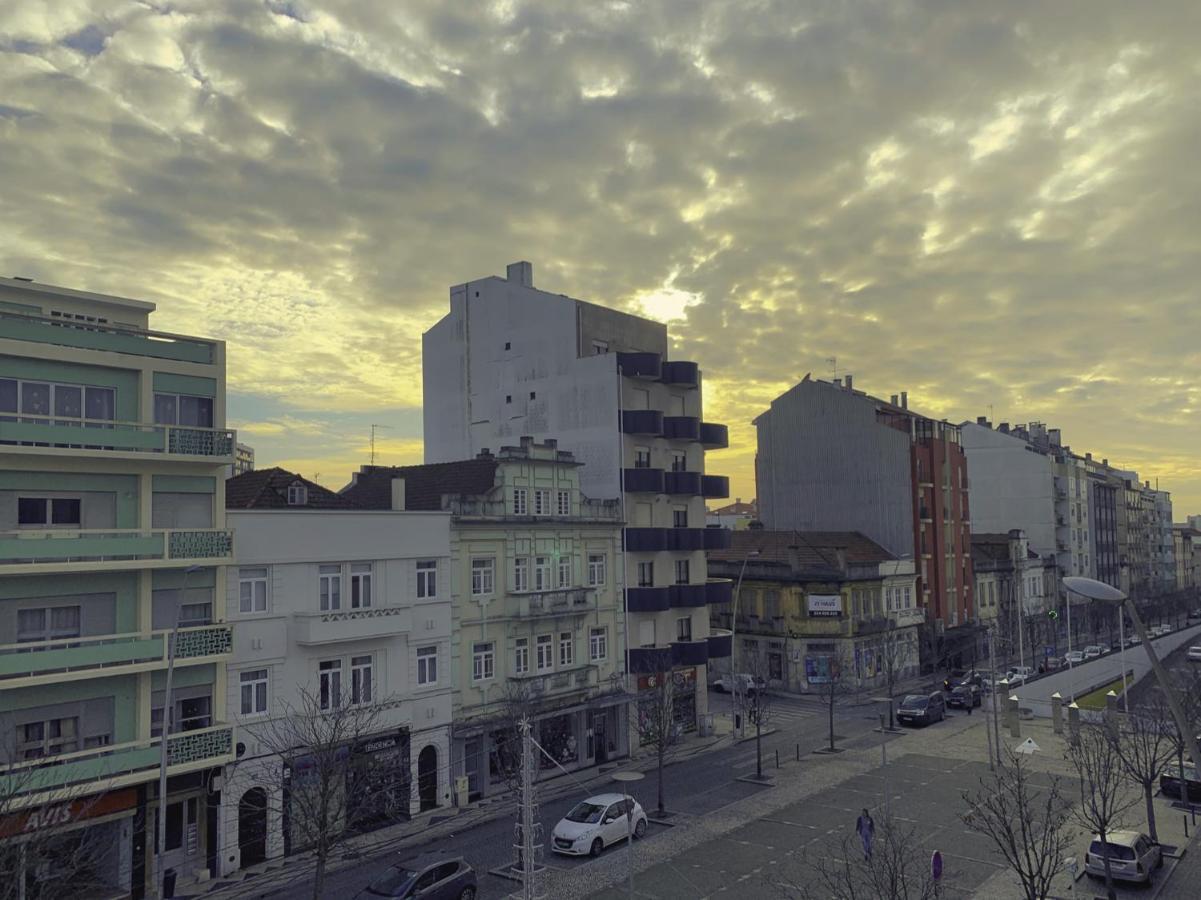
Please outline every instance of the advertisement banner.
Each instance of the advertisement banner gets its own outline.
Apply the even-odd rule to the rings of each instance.
[[[842,615],[842,599],[840,594],[827,595],[809,594],[807,598],[807,609],[810,617],[838,617]]]

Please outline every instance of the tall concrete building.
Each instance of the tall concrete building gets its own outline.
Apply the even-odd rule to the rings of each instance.
[[[955,632],[970,624],[974,614],[967,466],[958,427],[910,411],[905,393],[887,402],[853,389],[851,377],[831,383],[807,378],[773,401],[769,410],[754,419],[758,436],[756,467],[760,516],[768,530],[860,531],[895,556],[917,559],[919,599],[938,642],[926,642],[927,661],[938,664],[961,637],[970,646],[975,634]]]
[[[580,464],[579,488],[589,498],[621,498],[625,524],[624,551],[629,672],[646,674],[673,671],[682,690],[690,680],[703,685],[709,659],[730,657],[730,635],[710,634],[707,604],[729,599],[731,582],[707,578],[705,551],[728,545],[729,531],[705,528],[705,499],[728,497],[728,478],[705,473],[705,451],[728,446],[727,427],[703,421],[701,372],[695,362],[669,359],[668,329],[661,323],[535,288],[530,262],[508,265],[506,278],[491,276],[450,288],[450,311],[423,336],[423,361],[425,457],[427,464],[468,459],[528,436],[539,442],[552,438]],[[696,715],[705,714],[705,691],[696,692]]]
[[[5,797],[0,836],[20,835],[30,849],[16,878],[41,889],[61,877],[93,896],[142,896],[153,886],[157,816],[164,815],[165,837],[160,863],[176,872],[182,887],[217,871],[221,767],[234,760],[236,740],[225,713],[226,665],[231,653],[231,626],[224,621],[227,564],[232,561],[233,539],[225,521],[223,469],[233,463],[235,439],[225,424],[225,347],[218,341],[150,331],[155,304],[11,279],[0,279],[0,793]],[[166,798],[157,794],[164,739],[166,743]],[[168,698],[168,654],[174,643],[174,670]]]

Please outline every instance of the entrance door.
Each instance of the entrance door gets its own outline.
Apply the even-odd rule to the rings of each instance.
[[[265,861],[266,856],[267,806],[266,792],[261,788],[253,788],[245,793],[239,802],[238,823],[238,839],[241,850],[241,864],[243,868]]]
[[[418,779],[420,810],[425,811],[437,807],[437,781],[438,761],[436,748],[432,746],[427,746],[419,753],[418,766]]]
[[[605,716],[602,714],[593,717],[593,735],[595,755],[595,763],[600,764],[604,763],[608,760],[605,722]]]
[[[468,801],[473,802],[481,797],[482,773],[484,758],[482,737],[477,737],[466,741],[464,745],[464,773],[468,780]]]

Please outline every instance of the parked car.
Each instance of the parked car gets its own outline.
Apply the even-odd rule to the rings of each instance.
[[[1129,646],[1137,645],[1141,645],[1141,639],[1136,633],[1129,638],[1128,643]]]
[[[1188,612],[1187,617],[1187,621],[1192,622],[1196,622],[1201,621],[1201,609],[1195,609]]]
[[[908,695],[904,697],[898,707],[896,714],[897,720],[903,724],[914,724],[918,723],[929,724],[943,720],[945,716],[945,701],[942,692],[934,692],[929,694],[913,695]]]
[[[951,671],[947,678],[944,679],[942,687],[943,691],[948,693],[955,687],[961,684],[973,684],[979,687],[984,677],[978,672],[973,670],[956,669]]]
[[[959,708],[978,707],[982,705],[982,693],[980,688],[973,684],[961,684],[952,688],[946,699],[946,706]]]
[[[1084,661],[1084,653],[1078,650],[1074,650],[1065,654],[1065,660],[1072,665],[1078,665]]]
[[[438,854],[428,854],[389,869],[366,888],[355,895],[355,900],[374,900],[378,898],[414,898],[419,897],[423,900],[473,900],[477,893],[477,880],[474,870],[462,858],[448,857]]]
[[[1138,882],[1150,882],[1152,870],[1161,868],[1163,863],[1161,848],[1145,835],[1136,831],[1115,831],[1108,834],[1104,843],[1095,835],[1085,855],[1085,871],[1091,878],[1105,878],[1105,856],[1107,844],[1111,875],[1116,879]]]
[[[1195,645],[1189,647],[1186,654],[1188,661],[1201,661],[1201,645]]]
[[[1160,790],[1163,795],[1176,799],[1182,799],[1181,782],[1181,771],[1179,765],[1173,764],[1167,766],[1161,774],[1159,781]],[[1201,778],[1195,766],[1186,763],[1183,768],[1184,779],[1188,802],[1201,802]]]
[[[1007,673],[1006,678],[1011,685],[1018,684],[1023,684],[1033,676],[1034,671],[1031,667],[1025,666],[1012,667]]]
[[[637,801],[616,793],[608,793],[591,797],[577,804],[553,829],[551,845],[554,852],[567,855],[586,855],[597,856],[609,845],[626,840],[631,830],[629,819],[632,810],[632,834],[641,839],[647,830],[647,815]]]
[[[742,694],[752,694],[765,687],[766,683],[763,678],[756,678],[746,672],[735,675],[726,674],[718,678],[713,684],[714,690],[724,693],[730,693],[737,689]]]
[[[1084,659],[1088,660],[1098,658],[1103,654],[1103,649],[1098,645],[1087,645],[1084,649],[1083,653]]]

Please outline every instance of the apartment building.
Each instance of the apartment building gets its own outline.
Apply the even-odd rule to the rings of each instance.
[[[345,826],[362,833],[450,803],[450,734],[453,668],[449,511],[364,509],[352,500],[283,469],[273,468],[240,474],[226,482],[227,520],[239,535],[235,563],[228,571],[228,620],[236,625],[233,653],[227,665],[228,707],[239,730],[240,757],[225,767],[221,874],[305,849],[314,829],[301,821],[307,810],[288,789],[294,774],[305,771],[314,752],[346,752]],[[342,712],[339,724],[300,730],[286,723],[289,716],[333,720]],[[315,751],[300,740],[309,733],[325,739]]]
[[[1195,589],[1201,584],[1201,531],[1186,523],[1173,524],[1174,556],[1176,568],[1176,582],[1178,590]]]
[[[185,884],[217,870],[220,772],[234,757],[235,735],[226,715],[226,667],[231,651],[231,628],[224,620],[227,565],[233,560],[233,536],[225,521],[223,469],[233,463],[235,435],[225,428],[225,344],[148,329],[155,304],[13,279],[0,279],[0,763],[4,806],[0,836],[38,837],[22,876],[31,884],[65,877],[96,894],[143,896],[154,882],[156,818],[164,805],[165,842],[159,861]],[[157,795],[165,723],[167,794]],[[175,645],[171,696],[167,696],[168,653]]]
[[[515,727],[523,716],[530,718],[534,740],[545,750],[538,759],[541,770],[577,770],[628,755],[631,743],[625,686],[626,620],[622,606],[624,575],[621,564],[622,513],[618,499],[593,499],[580,490],[584,467],[551,439],[540,443],[526,436],[517,443],[463,461],[403,467],[363,467],[341,496],[367,507],[442,510],[451,515],[450,583],[453,600],[453,638],[449,663],[454,694],[451,770],[467,802],[510,787],[520,755]],[[680,712],[691,722],[695,712]]]
[[[679,694],[689,694],[698,721],[706,711],[706,694],[689,688],[705,681],[708,661],[730,656],[730,635],[710,634],[707,604],[729,599],[730,583],[706,576],[705,550],[727,546],[729,531],[705,528],[705,500],[728,497],[728,478],[706,473],[705,452],[728,446],[727,427],[703,421],[701,372],[695,362],[669,359],[667,326],[644,318],[535,288],[529,262],[510,264],[504,278],[491,276],[450,288],[450,312],[423,336],[424,435],[426,463],[462,460],[530,435],[535,441],[554,440],[580,464],[580,490],[589,497],[620,498],[626,524],[623,580],[629,644],[628,672],[645,676],[674,671]]]

